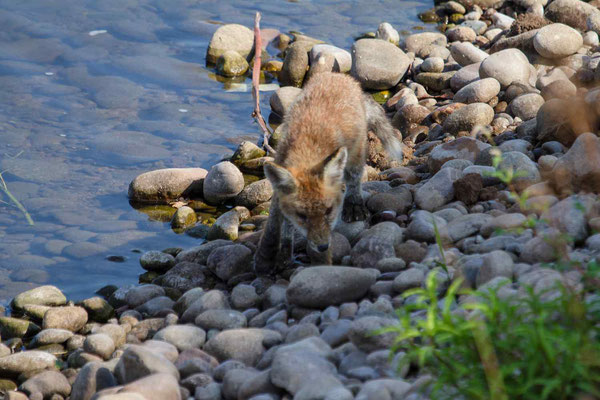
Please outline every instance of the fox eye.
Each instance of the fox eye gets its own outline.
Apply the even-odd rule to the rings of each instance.
[[[307,215],[303,213],[297,213],[298,218],[302,221],[303,221],[303,222],[307,220]]]
[[[331,214],[332,210],[333,212],[333,207],[331,206],[327,208],[326,213],[327,215]]]

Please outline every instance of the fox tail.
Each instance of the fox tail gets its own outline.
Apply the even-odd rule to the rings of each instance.
[[[403,160],[403,150],[404,146],[401,140],[402,138],[397,135],[386,115],[382,107],[369,95],[365,93],[364,98],[364,102],[368,129],[373,132],[379,138],[390,156],[400,162]]]

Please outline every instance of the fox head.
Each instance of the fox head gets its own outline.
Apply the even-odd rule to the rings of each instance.
[[[278,199],[280,209],[284,216],[301,232],[306,236],[309,243],[315,249],[322,252],[327,250],[330,244],[331,232],[339,216],[342,209],[344,194],[344,171],[347,160],[347,151],[346,147],[341,147],[316,165],[301,169],[294,167],[285,168],[274,163],[266,163],[264,167],[265,174],[271,183]]]

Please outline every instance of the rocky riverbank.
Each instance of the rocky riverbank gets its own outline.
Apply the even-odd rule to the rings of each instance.
[[[142,254],[140,286],[103,288],[97,296],[73,304],[56,287],[44,286],[20,294],[11,302],[10,316],[0,317],[0,390],[6,399],[216,399],[426,399],[429,376],[416,368],[400,367],[404,352],[390,353],[394,334],[373,335],[373,331],[396,323],[394,310],[416,301],[402,293],[422,285],[433,272],[445,283],[461,278],[466,286],[482,290],[502,286],[502,298],[520,297],[531,287],[535,293],[549,293],[561,282],[580,292],[586,300],[597,297],[596,291],[583,292],[587,265],[600,255],[600,141],[598,133],[600,64],[599,40],[600,12],[595,4],[574,0],[496,2],[479,0],[474,2],[442,2],[421,18],[439,22],[440,31],[402,36],[387,22],[355,42],[349,52],[304,35],[288,35],[264,31],[282,52],[281,58],[266,59],[262,70],[277,77],[282,87],[269,99],[273,112],[282,117],[306,80],[321,69],[350,73],[381,102],[406,146],[403,162],[387,158],[374,137],[369,137],[369,164],[365,175],[364,192],[371,215],[370,221],[339,225],[332,242],[335,267],[309,267],[302,237],[296,240],[297,265],[274,278],[254,276],[251,260],[267,216],[272,189],[260,172],[269,156],[254,143],[243,142],[232,157],[206,170],[198,168],[151,171],[138,177],[130,184],[129,197],[136,202],[173,205],[172,227],[207,240],[190,249],[171,248]],[[253,40],[251,29],[227,24],[215,32],[206,57],[223,76],[247,74]],[[454,306],[458,311],[468,299],[462,297]],[[276,148],[279,131],[275,130],[271,144]]]

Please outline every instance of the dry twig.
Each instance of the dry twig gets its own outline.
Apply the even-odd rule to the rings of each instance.
[[[260,29],[260,25],[259,25],[261,16],[259,12],[257,12],[255,17],[254,34],[254,47],[255,51],[254,58],[254,62],[252,74],[252,90],[255,106],[252,116],[256,119],[263,132],[263,146],[268,153],[273,155],[277,152],[269,145],[269,139],[271,134],[260,111],[259,96],[260,73],[261,67],[261,59],[262,45]]]

